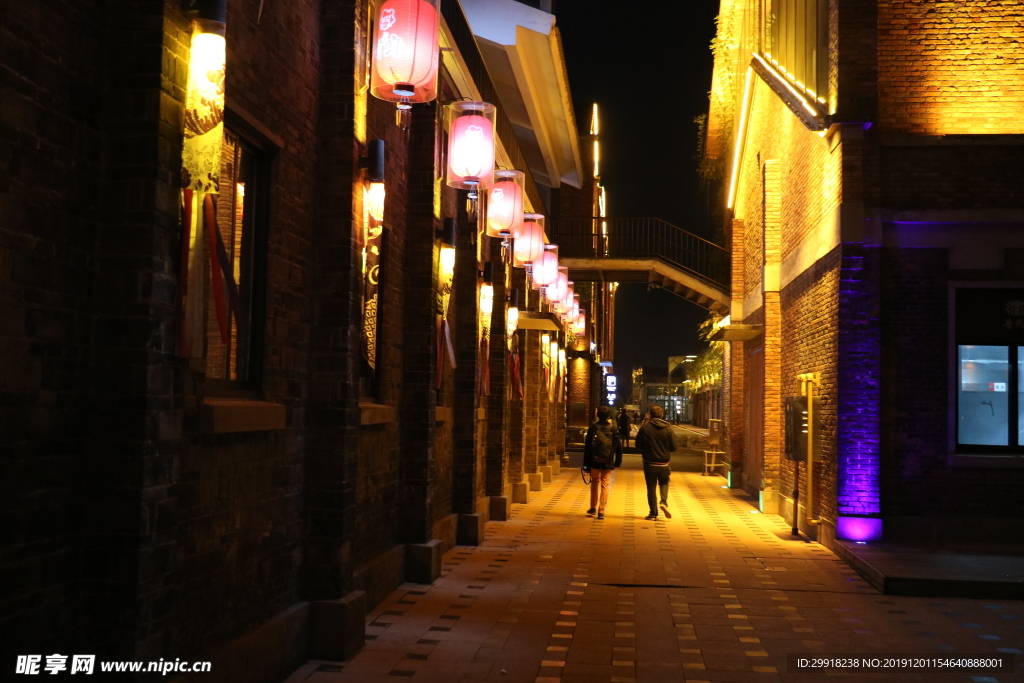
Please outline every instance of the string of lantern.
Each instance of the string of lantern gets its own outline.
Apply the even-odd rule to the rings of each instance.
[[[486,208],[484,231],[488,237],[502,240],[512,266],[526,269],[533,289],[540,290],[550,310],[561,317],[566,334],[582,334],[585,329],[585,317],[581,312],[566,269],[559,266],[557,245],[545,243],[543,215],[525,212],[524,172],[513,169],[495,170],[495,105],[480,101],[457,101],[446,106],[445,115],[448,137],[446,185],[469,192],[471,218],[477,216],[477,204],[482,200]],[[439,0],[387,0],[379,5],[374,20],[370,93],[379,99],[396,103],[399,124],[408,128],[408,114],[413,104],[437,99],[440,23]],[[446,282],[454,268],[449,245],[444,250],[442,282]],[[518,318],[518,302],[508,301],[507,316]],[[490,297],[481,285],[481,303]],[[446,319],[448,311],[440,310],[439,316]],[[382,196],[384,188],[374,188]]]

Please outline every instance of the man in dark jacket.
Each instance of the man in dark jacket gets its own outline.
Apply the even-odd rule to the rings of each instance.
[[[658,510],[655,490],[656,486],[660,489],[660,508],[667,518],[672,518],[667,506],[670,471],[670,462],[671,454],[676,448],[670,423],[663,419],[664,413],[660,406],[654,404],[649,411],[649,416],[640,427],[635,439],[635,445],[641,451],[650,513],[645,519],[650,520],[658,520]]]
[[[624,446],[628,447],[628,441],[630,437],[632,421],[625,408],[621,407],[618,409],[617,421],[620,433],[620,437]]]
[[[610,412],[608,406],[602,406],[597,409],[597,421],[591,424],[586,435],[584,454],[584,466],[591,471],[591,502],[587,514],[596,515],[599,520],[604,518],[604,513],[609,496],[612,470],[622,465],[622,446],[617,427],[609,418]]]

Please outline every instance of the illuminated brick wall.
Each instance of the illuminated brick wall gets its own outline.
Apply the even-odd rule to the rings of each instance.
[[[1024,109],[1024,52],[1021,45],[1024,23],[1019,2],[992,2],[988,0],[962,0],[938,3],[915,0],[895,0],[878,5],[878,72],[879,122],[885,129],[910,133],[939,134],[1024,133],[1021,114]]]

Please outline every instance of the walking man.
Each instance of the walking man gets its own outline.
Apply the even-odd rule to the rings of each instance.
[[[635,439],[635,445],[641,451],[650,513],[645,520],[658,520],[658,511],[655,488],[659,488],[660,498],[660,508],[667,518],[671,518],[671,514],[667,506],[670,471],[670,457],[676,446],[670,424],[663,419],[664,411],[659,405],[652,405],[649,411],[649,416],[640,427]]]
[[[586,435],[584,453],[584,464],[591,472],[591,492],[590,507],[587,512],[588,516],[596,514],[598,520],[603,520],[610,490],[611,474],[614,468],[621,466],[622,460],[622,446],[617,427],[609,418],[610,412],[608,406],[602,406],[597,409],[597,420],[591,424]]]
[[[628,442],[630,435],[632,422],[629,415],[623,406],[618,409],[617,421],[623,446],[628,448]]]

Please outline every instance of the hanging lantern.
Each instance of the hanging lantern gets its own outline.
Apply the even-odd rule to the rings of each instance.
[[[438,0],[388,0],[380,5],[374,27],[374,44],[372,54],[371,94],[380,99],[399,103],[399,109],[408,109],[410,104],[434,100],[438,94],[436,86],[439,48],[439,23]]]
[[[487,220],[486,235],[493,237],[505,237],[519,230],[523,221],[523,187],[525,174],[517,170],[500,170],[495,172],[495,181],[489,193],[487,209]]]
[[[564,308],[560,316],[563,322],[568,322],[574,320],[579,314],[579,308],[578,295],[573,295],[573,298],[571,302],[565,302]]]
[[[513,264],[517,267],[522,267],[540,257],[544,250],[544,216],[539,214],[525,214],[521,229],[517,232],[513,232],[514,246],[513,253],[514,259]]]
[[[572,333],[577,336],[584,336],[586,333],[586,316],[584,311],[580,311],[578,318],[572,325]]]
[[[555,304],[563,299],[568,290],[568,280],[567,276],[568,268],[564,267],[558,267],[558,273],[555,278],[546,288],[545,293],[545,297],[549,303]]]
[[[543,253],[536,259],[532,262],[533,270],[532,268],[533,284],[534,288],[546,286],[554,281],[558,274],[558,266],[557,245],[546,245]]]
[[[480,187],[490,187],[493,181],[494,167],[494,124],[495,106],[485,102],[455,102],[448,106],[449,133],[447,184],[456,188],[474,190]]]
[[[560,315],[570,308],[574,299],[574,292],[573,281],[568,281],[565,297],[551,305],[555,313]]]

